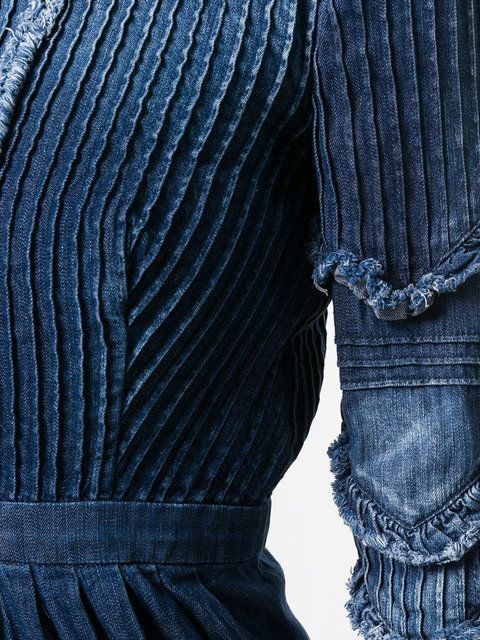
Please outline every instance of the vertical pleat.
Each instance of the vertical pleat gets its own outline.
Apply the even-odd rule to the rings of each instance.
[[[268,552],[264,551],[259,557],[245,562],[195,566],[139,564],[91,566],[0,565],[0,630],[3,638],[15,640],[68,640],[72,638],[86,640],[126,640],[148,638],[167,640],[208,640],[215,637],[242,640],[258,638],[273,640],[292,635],[296,638],[306,640],[307,636],[290,611],[284,599],[284,578],[280,567]]]
[[[17,327],[10,342],[4,341],[2,348],[5,361],[4,376],[10,376],[3,382],[4,400],[1,412],[3,433],[2,446],[9,460],[1,481],[5,495],[12,497],[16,495],[23,497],[37,495],[39,464],[39,437],[37,425],[33,423],[38,397],[38,385],[34,330],[31,323],[23,321],[25,312],[31,318],[33,314],[33,303],[31,297],[19,299],[16,295],[20,290],[28,291],[30,286],[29,258],[25,259],[24,253],[32,233],[32,218],[21,214],[14,221],[7,216],[0,231],[8,248],[5,252],[1,272],[6,294],[3,316],[4,323]],[[31,1],[27,4],[18,3],[5,7],[4,22],[0,52],[0,140],[5,137],[18,98],[39,46],[50,33],[63,6],[63,2],[44,3]],[[15,256],[11,261],[9,255]]]
[[[26,628],[32,637],[41,637],[48,630],[42,622],[42,617],[39,612],[35,586],[32,577],[30,568],[27,566],[18,567],[2,565],[0,569],[0,591],[4,606],[6,617],[10,622],[15,631],[15,636],[20,638],[26,633]]]
[[[350,35],[341,31],[335,3],[325,9],[328,14],[320,27],[329,33],[328,49],[333,47],[339,54],[334,56],[330,55],[326,47],[320,47],[318,53],[318,63],[321,69],[321,93],[326,96],[328,120],[327,138],[326,143],[329,147],[329,155],[333,171],[340,211],[349,211],[350,237],[353,252],[359,253],[361,249],[361,206],[357,176],[356,142],[354,138],[350,80],[347,75],[345,57]]]
[[[88,611],[82,604],[79,581],[74,568],[70,567],[57,566],[45,567],[34,565],[31,569],[33,579],[38,595],[38,601],[43,611],[43,615],[48,617],[48,624],[55,637],[64,638],[73,637],[88,640],[96,640],[97,636],[95,630],[94,624],[89,615]],[[44,635],[39,637],[48,637],[48,627],[44,631]]]
[[[40,472],[38,491],[39,495],[48,499],[55,499],[57,476],[58,426],[59,422],[58,405],[59,388],[57,383],[59,362],[57,344],[58,337],[54,317],[54,302],[51,265],[53,261],[53,248],[52,241],[54,226],[52,216],[47,215],[38,207],[34,207],[35,202],[30,197],[30,203],[34,212],[32,230],[28,253],[32,260],[30,271],[32,294],[33,325],[35,332],[35,346],[37,350],[38,376],[38,406],[39,464],[43,466]],[[13,135],[11,146],[6,151],[2,174],[2,183],[15,194],[12,200],[12,213],[20,205],[24,190],[31,182],[27,182],[26,175],[31,163],[34,144],[24,152],[24,162],[17,167],[17,184],[14,190],[8,179],[8,173],[20,135],[23,130],[24,117],[32,106],[31,97],[35,94],[44,73],[48,71],[48,61],[57,39],[61,32],[60,25],[70,14],[63,14],[59,23],[59,30],[49,42],[45,58],[31,69],[36,72],[29,94],[22,103],[22,112]],[[61,86],[62,71],[69,62],[71,53],[77,42],[77,38],[73,38],[70,49],[59,69],[54,70],[57,86]],[[40,125],[43,124],[55,91],[51,91],[46,98],[46,102],[34,116],[39,118]],[[41,202],[44,195],[44,183],[39,180],[40,192],[37,202]],[[51,253],[46,262],[42,250],[45,246]],[[39,135],[42,129],[42,125],[35,130],[35,136]]]
[[[476,547],[460,560],[446,564],[431,564],[423,566],[414,566],[395,560],[365,546],[361,552],[362,562],[362,581],[368,603],[363,615],[370,615],[380,624],[403,637],[418,640],[435,637],[447,629],[453,629],[469,620],[476,620],[478,616],[477,604],[478,598],[478,551]],[[355,597],[359,599],[359,591]],[[366,613],[368,607],[370,614]]]
[[[315,89],[313,94],[314,112],[314,127],[315,139],[314,152],[319,190],[321,213],[320,221],[316,220],[317,232],[321,234],[321,241],[328,247],[336,247],[340,245],[341,218],[339,214],[339,206],[336,182],[332,178],[332,161],[329,148],[327,144],[327,94],[323,88],[323,84],[319,69],[324,57],[322,54],[321,41],[320,37],[318,37],[319,46],[315,48],[315,62],[314,67]],[[323,20],[319,18],[319,33],[323,32]]]
[[[393,2],[389,11],[395,14],[389,18],[392,55],[392,63],[396,77],[396,91],[398,106],[398,123],[402,152],[405,219],[407,248],[409,265],[405,267],[411,278],[415,279],[422,274],[416,270],[424,259],[429,256],[429,222],[426,204],[426,192],[423,153],[424,142],[422,136],[419,103],[419,93],[417,71],[418,64],[415,37],[414,17],[412,13],[412,2],[410,0],[397,7]],[[395,234],[395,227],[391,226],[390,233]],[[399,69],[397,60],[402,62]],[[423,233],[418,233],[417,229],[422,229]]]
[[[448,186],[448,222],[450,238],[462,237],[470,228],[467,191],[467,181],[464,152],[465,144],[463,126],[462,100],[461,100],[458,50],[459,50],[457,23],[460,11],[456,4],[443,0],[438,4],[436,21],[437,37],[441,38],[441,46],[439,58],[439,71],[444,128],[446,134],[444,138],[446,169],[446,175]]]
[[[480,146],[477,142],[480,138],[480,115],[476,81],[479,71],[478,49],[480,45],[475,21],[478,10],[474,1],[470,1],[457,12],[457,53],[460,79],[471,77],[473,81],[460,83],[460,97],[462,109],[463,135],[464,147],[465,184],[467,192],[469,216],[469,225],[474,224],[476,220],[472,216],[472,212],[477,212],[480,205],[479,195],[480,186],[479,181],[474,179],[480,163]]]
[[[378,8],[364,2],[367,28],[368,53],[372,61],[370,69],[373,84],[372,89],[378,121],[382,178],[382,187],[384,191],[385,223],[385,240],[387,247],[387,268],[394,269],[393,278],[398,277],[408,269],[408,236],[406,226],[405,213],[404,156],[399,118],[399,91],[393,47],[392,21],[398,12],[392,7],[390,0],[382,0]]]
[[[133,637],[141,640],[146,637],[141,629],[134,606],[129,596],[119,566],[104,567],[80,568],[78,575],[91,607],[108,638],[117,638],[121,640],[128,640]]]
[[[363,254],[367,243],[373,243],[372,252],[382,260],[386,258],[385,237],[385,212],[383,204],[383,192],[381,182],[378,114],[375,113],[375,107],[370,66],[370,57],[367,50],[367,42],[366,19],[361,0],[355,0],[351,12],[351,19],[347,25],[343,14],[338,11],[336,15],[342,34],[344,64],[349,84],[348,97],[352,114],[352,131],[355,159],[358,165],[357,174],[357,191],[358,205],[361,211],[358,234],[354,242],[359,242],[359,251]]]
[[[83,138],[80,131],[85,117],[96,97],[102,93],[102,87],[109,60],[107,53],[100,44],[107,35],[108,28],[115,28],[115,33],[122,33],[122,22],[116,23],[118,12],[114,11],[115,2],[111,2],[103,12],[92,10],[91,16],[95,37],[85,42],[81,55],[85,63],[82,72],[71,85],[72,91],[72,101],[64,112],[66,116],[59,141],[70,156],[65,171],[61,164],[58,171],[53,170],[51,188],[56,215],[55,234],[56,245],[54,268],[54,282],[55,300],[57,307],[62,309],[58,325],[60,337],[60,370],[63,380],[62,388],[74,387],[79,391],[75,402],[63,403],[60,394],[59,475],[61,494],[72,497],[80,494],[82,452],[86,434],[83,427],[85,407],[85,393],[83,371],[86,367],[95,370],[102,367],[105,349],[100,346],[92,352],[98,354],[89,363],[85,361],[83,338],[81,293],[83,284],[80,279],[78,254],[80,249],[78,240],[79,226],[82,221],[77,207],[66,208],[63,204],[71,173],[83,145]],[[75,99],[84,90],[88,98],[82,102],[82,111],[77,111],[79,103]],[[106,388],[103,379],[96,387],[97,392]],[[97,336],[95,331],[88,331],[88,338]],[[95,266],[89,274],[92,280],[95,276]],[[101,254],[96,250],[97,262]],[[101,398],[96,401],[101,409]],[[96,61],[99,65],[97,73],[95,67]],[[111,45],[115,49],[115,39]],[[65,271],[63,265],[69,265]],[[74,141],[72,148],[71,135]],[[63,273],[68,274],[64,279]]]
[[[435,19],[436,13],[434,2],[412,2],[412,23],[414,30],[414,40],[417,62],[417,74],[420,109],[421,134],[423,142],[422,153],[425,171],[427,206],[429,225],[428,241],[430,264],[435,264],[441,257],[446,249],[445,239],[448,238],[447,191],[443,137],[444,133],[442,118],[442,99],[440,91],[438,63],[438,54],[437,31]]]
[[[317,232],[325,250],[345,249],[360,258],[373,257],[386,266],[388,280],[395,287],[403,286],[427,273],[480,219],[478,196],[479,147],[478,56],[478,9],[476,3],[445,0],[440,2],[387,0],[375,4],[363,0],[329,0],[320,4],[315,58],[316,136],[317,169],[322,201],[322,219]]]
[[[198,625],[192,616],[179,604],[177,599],[162,583],[158,566],[146,565],[140,567],[125,565],[120,568],[127,589],[130,594],[130,600],[135,603],[135,609],[138,613],[138,617],[141,622],[143,631],[151,633],[156,628],[160,637],[168,637],[169,630],[173,626],[177,631],[178,635],[186,637],[194,637],[199,634]]]
[[[75,169],[63,183],[63,191],[76,193],[80,203],[79,210],[83,214],[78,224],[78,236],[81,289],[85,291],[81,307],[83,352],[85,360],[83,370],[83,380],[85,399],[82,418],[84,423],[92,426],[83,442],[82,451],[78,459],[77,477],[81,477],[80,494],[92,498],[99,495],[101,470],[103,462],[107,425],[108,355],[96,360],[89,357],[96,353],[107,354],[109,320],[104,317],[105,312],[102,291],[103,280],[107,278],[102,262],[109,253],[103,245],[105,238],[113,248],[117,241],[117,236],[105,231],[105,221],[103,211],[96,216],[89,214],[89,208],[98,173],[91,174],[91,162],[97,167],[101,162],[109,134],[115,122],[114,117],[100,137],[89,136],[95,118],[108,118],[109,109],[105,111],[109,98],[109,84],[113,82],[120,92],[116,109],[121,109],[128,84],[126,69],[130,71],[131,67],[115,68],[115,60],[124,45],[127,29],[131,23],[135,2],[126,3],[108,28],[116,36],[112,39],[108,57],[96,66],[98,74],[95,79],[95,91],[89,88],[88,93],[93,96],[88,109],[84,109],[81,123],[81,153],[88,163],[79,161]],[[108,31],[99,37],[109,41]],[[81,286],[88,281],[94,286]],[[96,366],[88,366],[92,359]]]

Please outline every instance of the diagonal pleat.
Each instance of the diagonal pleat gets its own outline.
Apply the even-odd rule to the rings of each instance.
[[[51,637],[57,635],[52,633],[54,629],[39,597],[32,576],[30,569],[27,565],[0,565],[0,589],[7,618],[15,631],[15,638],[28,640],[28,638]]]
[[[192,618],[188,611],[179,605],[178,601],[163,585],[159,577],[160,568],[155,565],[123,565],[120,569],[130,598],[136,609],[138,618],[145,630],[151,631],[155,629],[159,639],[168,638],[173,627],[180,637],[197,638],[204,640],[208,640],[208,636],[204,634]]]
[[[9,32],[5,40],[2,53],[0,55],[0,149],[14,111],[16,102],[35,54],[43,39],[47,37],[54,26],[56,18],[65,4],[65,0],[31,0],[28,6],[23,13],[15,29]]]

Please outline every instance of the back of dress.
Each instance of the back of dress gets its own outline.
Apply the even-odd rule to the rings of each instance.
[[[4,0],[0,9],[0,516],[0,620],[1,638],[124,638],[277,640],[307,637],[285,604],[282,571],[264,547],[271,491],[299,452],[317,407],[324,346],[324,293],[314,288],[304,250],[317,200],[312,152],[311,58],[316,3],[312,0]]]

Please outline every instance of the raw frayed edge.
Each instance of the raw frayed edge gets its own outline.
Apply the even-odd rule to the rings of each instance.
[[[358,486],[352,477],[348,452],[348,435],[345,429],[327,451],[331,460],[331,469],[335,477],[333,484],[334,499],[342,518],[351,528],[355,536],[365,545],[375,549],[385,555],[397,560],[418,566],[434,563],[442,564],[459,559],[480,540],[480,478],[472,483],[464,492],[454,499],[443,509],[416,526],[410,528],[398,522],[387,514],[381,507]]]
[[[19,18],[19,22],[14,30],[10,29],[0,59],[0,148],[7,132],[15,107],[15,103],[35,54],[41,42],[50,32],[60,11],[64,4],[65,0],[31,0],[28,6]]]
[[[354,569],[352,575],[347,584],[350,596],[346,606],[352,628],[360,633],[365,640],[409,640],[407,636],[400,635],[388,627],[379,615],[370,600],[365,583],[362,566],[359,559]],[[466,621],[454,628],[435,632],[428,640],[478,640],[480,636],[480,621]]]
[[[367,640],[407,640],[406,638],[399,635],[388,628],[378,615],[371,604],[365,582],[361,561],[359,559],[346,586],[351,597],[346,604],[347,611],[352,628],[357,631]]]
[[[480,225],[477,225],[437,266],[433,271],[424,275],[416,282],[396,290],[384,278],[384,266],[374,258],[361,259],[346,249],[328,250],[324,244],[314,241],[307,244],[307,256],[313,267],[312,279],[317,288],[324,291],[332,277],[339,283],[345,285],[360,299],[369,305],[379,319],[398,320],[421,314],[433,304],[436,294],[452,293],[469,278],[480,272]]]

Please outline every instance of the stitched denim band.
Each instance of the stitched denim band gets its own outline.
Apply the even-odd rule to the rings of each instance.
[[[255,557],[264,547],[270,517],[270,502],[260,506],[242,506],[101,501],[95,502],[36,503],[0,502],[0,562],[13,563],[77,564],[94,563],[170,563],[239,562]]]

